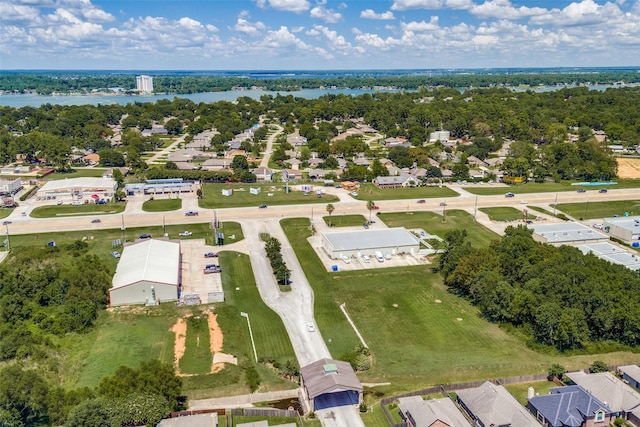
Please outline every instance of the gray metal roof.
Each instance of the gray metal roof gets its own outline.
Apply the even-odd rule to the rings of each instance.
[[[164,283],[178,286],[178,281],[180,270],[180,243],[176,242],[152,239],[148,239],[125,247],[117,266],[116,272],[113,278],[113,284],[112,289],[114,289],[138,282],[144,281]]]
[[[508,425],[522,427],[541,427],[537,420],[502,386],[498,386],[488,381],[476,388],[468,389],[457,391],[458,397],[471,412],[487,426],[493,424],[497,426],[502,425]]]
[[[545,238],[548,243],[557,243],[581,241],[608,240],[609,236],[603,233],[599,232],[581,224],[573,222],[564,222],[566,223],[561,223],[537,225],[530,226],[529,228],[533,229],[535,234]]]
[[[598,399],[606,403],[613,412],[628,411],[640,407],[640,394],[609,372],[605,372],[589,374],[582,371],[565,374],[574,382],[582,387]]]
[[[404,228],[389,228],[387,229],[374,229],[353,231],[329,233],[325,233],[324,236],[329,242],[335,251],[341,251],[367,249],[386,248],[391,248],[414,245],[419,246],[419,239]]]
[[[157,427],[216,427],[218,424],[218,414],[214,412],[205,414],[191,415],[161,420],[157,425]]]
[[[622,217],[614,218],[605,218],[603,223],[616,226],[630,231],[634,234],[640,234],[640,216],[630,216],[626,217]]]
[[[363,387],[352,368],[348,362],[341,361],[324,358],[303,367],[300,371],[310,399],[326,393],[350,390],[362,391]],[[325,373],[324,365],[336,364],[337,369],[337,373]]]
[[[619,366],[618,369],[625,374],[634,379],[637,381],[640,381],[640,367],[637,365],[625,365],[623,366]]]
[[[84,190],[91,189],[97,189],[107,188],[114,191],[117,185],[114,179],[99,177],[80,177],[78,178],[70,178],[58,180],[47,181],[39,190],[41,192],[46,192],[63,190],[76,188],[80,188]]]
[[[429,427],[439,420],[450,427],[470,427],[470,424],[463,415],[449,398],[445,398],[426,400],[419,396],[412,396],[410,397],[404,397],[399,399],[399,405],[401,412],[411,419],[415,427]]]
[[[611,263],[623,265],[628,268],[635,271],[640,269],[640,257],[634,252],[625,250],[625,249],[607,242],[600,243],[597,243],[577,246],[577,248],[585,254],[592,253],[599,258],[611,262]]]

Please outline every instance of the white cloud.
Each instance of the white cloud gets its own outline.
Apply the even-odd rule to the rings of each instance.
[[[309,1],[305,0],[256,0],[257,6],[264,9],[271,8],[277,10],[299,13],[309,10],[310,6]]]
[[[629,18],[616,4],[608,2],[600,5],[591,0],[584,0],[579,2],[574,2],[568,5],[563,10],[554,9],[547,11],[547,13],[532,17],[530,21],[532,24],[543,25],[548,25],[562,27],[601,24],[604,26],[610,26],[618,22],[628,22]]]
[[[326,23],[336,23],[341,21],[342,16],[339,12],[335,12],[335,11],[331,9],[326,9],[323,5],[319,5],[310,10],[310,17],[321,20]]]
[[[533,16],[542,15],[548,12],[548,9],[536,7],[532,8],[524,6],[516,7],[511,4],[510,0],[489,0],[480,5],[474,5],[469,9],[469,13],[482,18],[513,19],[519,19]]]
[[[260,35],[262,31],[266,29],[266,25],[259,21],[254,23],[248,21],[242,18],[238,18],[236,23],[233,28],[234,30],[251,36],[255,36]]]
[[[39,20],[39,8],[24,5],[14,4],[6,2],[0,2],[0,14],[4,23],[10,22],[23,21],[31,22]]]
[[[391,7],[391,10],[398,10],[400,11],[414,9],[422,9],[435,10],[447,8],[454,9],[467,9],[473,6],[473,0],[395,0]]]
[[[417,22],[401,23],[401,29],[404,31],[420,32],[437,30],[439,27],[438,23],[439,19],[437,16],[432,16],[429,22],[421,21],[422,22]]]
[[[377,13],[371,9],[367,9],[362,11],[361,10],[360,17],[364,19],[385,20],[391,20],[395,19],[393,12],[389,11],[388,11],[381,13]]]
[[[342,51],[350,51],[352,47],[350,43],[346,39],[344,36],[338,34],[337,31],[331,30],[324,26],[319,25],[315,25],[311,30],[307,31],[306,35],[313,36],[323,36],[326,41],[331,49]]]

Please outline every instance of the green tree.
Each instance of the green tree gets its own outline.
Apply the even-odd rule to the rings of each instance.
[[[369,200],[366,204],[366,207],[369,211],[369,222],[371,222],[371,214],[375,207],[375,203],[373,201]]]
[[[379,176],[388,176],[389,172],[387,168],[383,166],[379,159],[374,159],[370,166],[371,168],[372,175],[376,177]]]
[[[555,377],[561,380],[562,379],[564,374],[567,372],[565,367],[561,365],[556,363],[556,364],[551,365],[548,370],[548,374],[549,378],[551,378]]]
[[[30,425],[39,418],[47,415],[47,396],[49,388],[45,380],[35,371],[30,369],[26,369],[19,365],[11,365],[4,368],[0,371],[0,408],[9,412],[10,417],[14,416],[10,414],[19,414],[21,421],[26,425]]]
[[[172,118],[165,123],[165,127],[170,135],[180,135],[182,132],[182,123],[176,118]]]
[[[332,204],[327,204],[326,209],[326,210],[329,214],[330,218],[329,224],[330,228],[332,226],[331,221],[331,216],[335,209],[334,205]]]
[[[609,367],[605,362],[598,360],[597,360],[593,362],[589,368],[589,372],[592,373],[608,372],[610,371]]]

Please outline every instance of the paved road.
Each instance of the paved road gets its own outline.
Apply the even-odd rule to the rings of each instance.
[[[168,146],[162,149],[158,152],[155,152],[152,157],[147,160],[148,165],[160,164],[157,160],[164,155],[168,155],[172,151],[174,151],[179,144],[183,143],[185,139],[188,134],[185,133],[179,137],[172,143]]]
[[[272,125],[267,126],[275,126],[278,128],[276,132],[270,135],[267,140],[267,145],[260,163],[260,166],[264,167],[268,167],[268,165],[273,149],[273,144],[278,135],[282,133],[284,129],[279,125]]]

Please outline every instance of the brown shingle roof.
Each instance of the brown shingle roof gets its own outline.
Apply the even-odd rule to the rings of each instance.
[[[322,394],[333,392],[348,390],[353,390],[362,391],[363,387],[352,368],[348,362],[341,361],[324,358],[301,368],[301,374],[310,399],[312,399]],[[337,372],[333,373],[325,373],[325,366],[332,364],[337,367]]]

